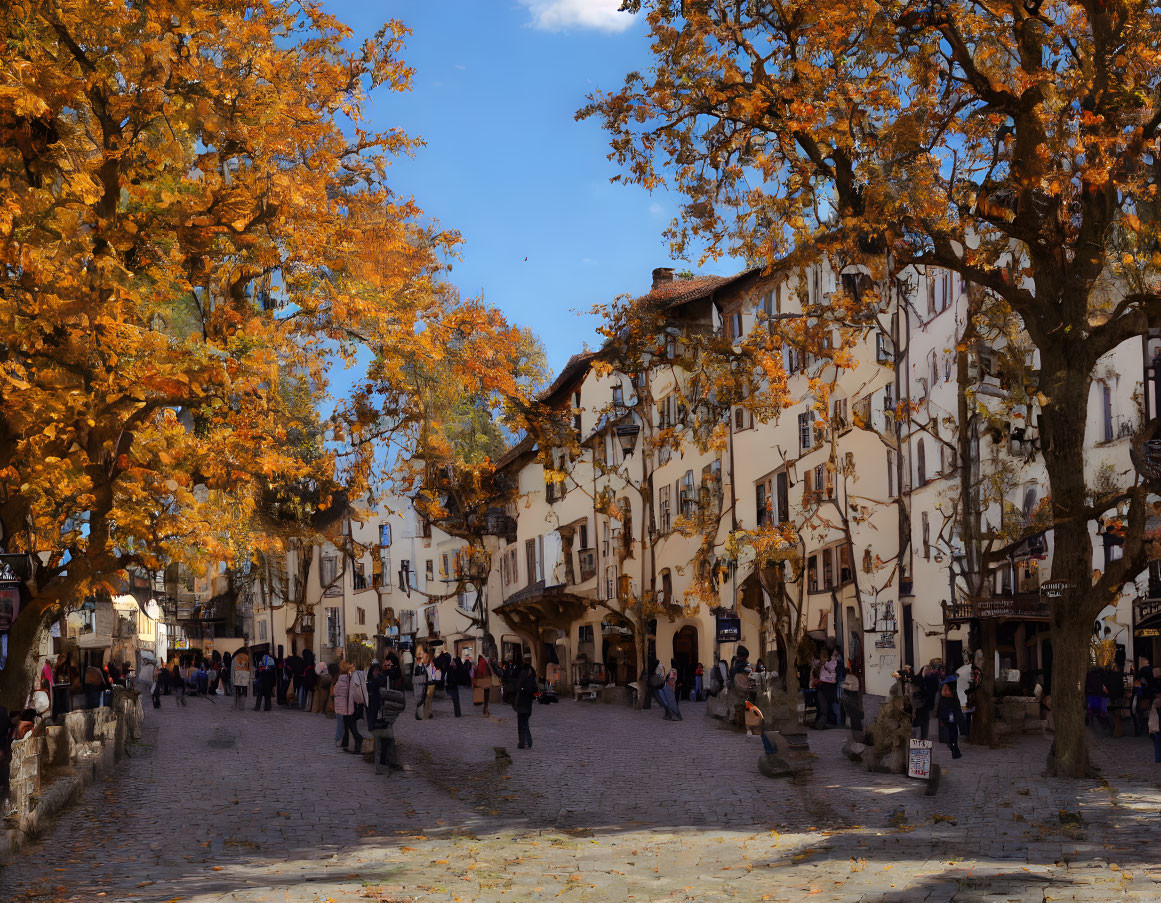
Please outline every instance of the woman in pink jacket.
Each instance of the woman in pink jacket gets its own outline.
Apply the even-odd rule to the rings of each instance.
[[[349,663],[336,681],[334,695],[336,716],[343,719],[344,730],[341,745],[342,751],[361,755],[363,740],[358,729],[358,723],[362,718],[367,703],[366,686],[363,673],[355,670]],[[348,739],[353,736],[353,748],[348,748]]]

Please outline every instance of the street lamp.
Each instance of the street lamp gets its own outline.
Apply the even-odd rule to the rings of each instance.
[[[616,427],[616,434],[624,457],[632,456],[640,431],[640,426],[635,423],[628,423]]]

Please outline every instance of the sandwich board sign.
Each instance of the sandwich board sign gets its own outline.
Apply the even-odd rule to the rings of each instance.
[[[908,760],[908,776],[924,780],[930,780],[932,769],[933,742],[929,740],[910,739],[909,743]]]

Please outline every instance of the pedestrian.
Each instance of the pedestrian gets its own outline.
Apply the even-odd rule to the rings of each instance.
[[[314,696],[318,681],[318,675],[312,650],[303,650],[304,667],[301,679],[301,691],[299,701],[299,706],[302,711],[309,712],[313,709]]]
[[[429,653],[425,657],[425,670],[426,680],[423,711],[423,717],[429,720],[433,718],[432,706],[437,690],[443,679],[443,670],[439,668]]]
[[[223,688],[226,695],[233,695],[233,654],[228,651],[222,654],[220,677]]]
[[[849,722],[850,729],[857,734],[863,731],[864,712],[859,680],[855,674],[849,672],[844,679],[842,687],[843,693],[842,704],[845,717]]]
[[[815,725],[815,729],[827,729],[830,716],[837,697],[836,691],[837,679],[837,668],[839,656],[838,650],[834,649],[824,662],[820,663],[818,678]]]
[[[242,709],[245,704],[243,700],[248,694],[251,683],[251,666],[249,648],[244,645],[231,657],[230,668],[231,666],[230,683],[233,689],[235,709]]]
[[[84,684],[86,708],[93,709],[97,708],[101,705],[104,693],[106,678],[101,668],[91,664],[85,670]]]
[[[657,659],[652,659],[650,663],[649,676],[647,682],[647,691],[656,701],[663,711],[663,720],[673,720],[672,713],[667,704],[663,691],[668,673]]]
[[[328,664],[319,662],[315,667],[316,675],[315,690],[311,709],[312,713],[325,715],[329,701],[331,690],[333,686],[333,678],[330,673]]]
[[[703,701],[704,685],[704,671],[702,663],[700,661],[696,663],[694,674],[694,696],[693,701],[698,702]]]
[[[489,709],[492,681],[492,672],[486,656],[481,654],[477,661],[473,678],[474,696],[481,700],[483,717],[489,717]]]
[[[273,657],[265,652],[260,659],[256,675],[255,712],[262,706],[264,711],[270,712],[272,697],[278,677],[276,663]]]
[[[350,730],[348,719],[354,710],[352,696],[351,666],[346,662],[340,665],[340,674],[334,685],[334,705],[336,718],[342,726],[341,738],[336,742],[336,746],[340,748],[345,752],[350,752],[348,745]]]
[[[954,759],[962,758],[962,754],[958,745],[958,739],[963,720],[959,696],[956,686],[957,678],[954,673],[942,680],[940,685],[937,717],[942,728],[946,730],[946,741]]]
[[[386,767],[395,770],[403,770],[398,758],[394,734],[394,722],[405,706],[405,697],[402,691],[391,688],[390,668],[385,667],[368,680],[368,720],[371,725],[371,734],[374,740],[373,760],[376,764],[375,773],[381,775]],[[386,659],[384,665],[394,665],[391,659]]]
[[[1148,711],[1147,724],[1148,732],[1153,739],[1154,747],[1154,763],[1161,763],[1161,707],[1161,698],[1155,698],[1152,702]]]
[[[428,682],[428,672],[426,663],[427,655],[426,651],[422,650],[417,654],[413,671],[413,688],[415,695],[415,720],[422,720],[424,707],[426,705],[430,707],[427,702]],[[434,694],[434,686],[431,690]]]
[[[175,657],[172,667],[170,685],[176,697],[177,705],[186,706],[186,685],[181,666],[180,659]]]
[[[452,699],[454,717],[458,718],[462,715],[459,697],[460,686],[470,683],[470,679],[464,682],[463,677],[465,667],[461,659],[457,656],[450,659],[450,666],[445,679],[447,695]]]
[[[671,668],[667,673],[664,686],[662,692],[672,720],[682,721],[682,717],[680,713],[677,689],[678,677],[678,673],[675,668]]]
[[[918,731],[918,738],[924,740],[928,739],[932,711],[935,706],[940,693],[938,678],[931,666],[922,666],[919,675],[911,680],[912,727]]]
[[[532,748],[532,739],[530,731],[530,717],[537,690],[537,676],[532,664],[530,656],[526,656],[521,669],[517,674],[514,707],[517,715],[518,733],[518,749]]]

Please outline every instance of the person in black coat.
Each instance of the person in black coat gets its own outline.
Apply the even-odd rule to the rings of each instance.
[[[532,742],[529,723],[537,688],[537,676],[530,659],[526,658],[516,678],[516,690],[513,705],[517,715],[518,733],[518,749],[532,748]]]
[[[957,678],[954,673],[942,681],[939,690],[937,710],[937,717],[941,728],[945,730],[946,741],[954,759],[959,759],[962,755],[958,745],[959,734],[964,718],[957,690]]]

